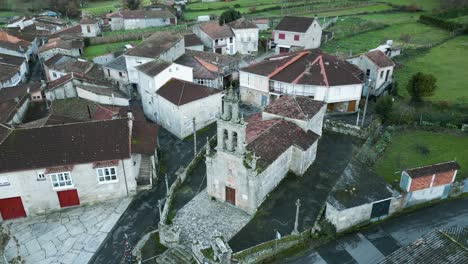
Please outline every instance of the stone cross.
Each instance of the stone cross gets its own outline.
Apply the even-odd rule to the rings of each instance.
[[[301,203],[300,204],[300,199],[297,199],[296,204],[295,202],[296,206],[296,215],[295,219],[294,230],[292,232],[293,235],[295,235],[299,234],[298,229],[299,214],[299,210]]]

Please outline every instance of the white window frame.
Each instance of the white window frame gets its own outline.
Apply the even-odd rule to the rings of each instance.
[[[97,168],[96,171],[97,180],[99,184],[105,184],[118,182],[117,171],[117,167],[115,166],[111,166],[113,167],[107,167]],[[105,170],[109,170],[109,174],[110,180],[106,180]],[[113,168],[114,172],[112,175],[111,171]],[[115,179],[112,179],[112,176],[115,176]],[[101,175],[100,176],[100,171],[103,174]],[[101,177],[102,179],[102,180],[100,179]]]
[[[54,190],[58,190],[65,189],[74,188],[74,184],[72,178],[71,173],[70,171],[66,171],[64,172],[52,173],[48,174],[50,178],[51,183]],[[57,178],[57,182],[59,186],[55,186],[54,183],[54,175],[55,177],[59,177],[59,175],[63,175],[64,176],[68,175],[69,176],[69,180],[61,180],[61,181]],[[65,185],[61,186],[60,187],[60,182],[65,182]],[[68,181],[71,184],[67,184]]]

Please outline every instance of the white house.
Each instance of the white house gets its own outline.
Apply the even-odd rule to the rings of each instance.
[[[181,139],[193,134],[194,129],[199,130],[216,121],[216,116],[221,112],[222,90],[208,87],[191,82],[173,78],[160,87],[154,95],[154,104],[150,104],[151,110],[154,114],[151,118],[156,122],[176,136]]]
[[[405,193],[405,200],[404,205],[405,207],[432,200],[447,197],[452,184],[455,180],[457,173],[460,168],[459,164],[455,161],[449,161],[451,162],[446,162],[425,166],[404,170],[401,175],[400,183],[400,187]]]
[[[115,87],[107,83],[77,74],[73,72],[48,83],[45,93],[47,100],[52,101],[59,99],[75,98],[78,97],[106,105],[125,106],[129,106],[129,100],[126,94],[123,93]]]
[[[52,81],[71,73],[75,73],[92,78],[99,80],[103,80],[104,74],[100,66],[91,62],[77,58],[65,55],[60,54],[56,54],[48,60],[44,62],[44,70],[47,80],[48,81]]]
[[[184,36],[185,48],[190,50],[203,51],[204,51],[204,47],[203,43],[198,36],[192,33],[193,34],[185,34]]]
[[[276,53],[283,53],[298,49],[312,49],[319,48],[321,44],[322,29],[317,18],[305,17],[299,17],[285,16],[274,29],[274,43],[276,43]]]
[[[157,32],[137,46],[128,50],[124,55],[130,83],[135,84],[139,84],[138,72],[136,67],[145,63],[158,59],[171,62],[177,59],[185,53],[185,46],[183,36],[177,34],[173,34],[169,32]]]
[[[0,111],[0,123],[16,125],[22,123],[22,122],[27,111],[33,95],[40,94],[40,89],[41,87],[39,83],[30,82],[30,83],[0,89],[0,109],[3,111]]]
[[[175,15],[170,12],[166,10],[125,10],[116,12],[109,16],[109,21],[112,30],[128,30],[141,28],[154,27],[158,27],[177,24],[177,19]]]
[[[109,80],[115,84],[120,87],[120,89],[129,95],[130,92],[128,91],[127,86],[130,83],[129,80],[127,68],[125,61],[125,57],[122,55],[118,57],[103,65],[103,69],[105,78]]]
[[[28,65],[25,58],[14,56],[4,54],[0,54],[0,89],[4,87],[14,86],[26,80],[26,76],[28,72]]]
[[[33,24],[34,22],[34,18],[30,17],[22,16],[21,17],[17,17],[17,18],[11,21],[6,24],[6,27],[11,28],[18,28],[22,29]]]
[[[212,52],[223,54],[233,55],[237,53],[235,39],[235,35],[230,26],[225,25],[221,26],[216,22],[209,22],[207,23],[197,24],[192,27],[193,33],[197,35],[208,49]]]
[[[240,69],[240,93],[242,101],[249,104],[260,106],[265,106],[267,105],[282,95],[291,95],[311,97],[315,100],[327,103],[328,109],[333,111],[350,112],[357,111],[359,102],[361,98],[362,88],[363,83],[359,78],[360,70],[353,65],[341,60],[334,56],[322,52],[318,50],[304,50],[300,51],[287,53],[274,56],[256,64]]]
[[[265,18],[267,19],[255,19],[254,22],[259,29],[259,30],[264,31],[269,29],[270,27],[270,23],[269,19]]]
[[[4,31],[0,31],[0,54],[4,54],[21,57],[25,58],[28,63],[32,58],[33,60],[33,56],[37,50],[37,43],[33,43],[22,39],[9,33]]]
[[[322,132],[322,123],[326,107],[324,103],[303,97],[295,97],[284,96],[267,107],[264,112],[255,114],[244,121],[240,113],[238,96],[230,89],[223,99],[223,109],[221,117],[217,120],[217,148],[214,154],[208,148],[206,157],[207,175],[207,194],[216,200],[229,203],[249,213],[253,214],[262,203],[270,192],[277,186],[289,171],[301,176],[315,160],[318,140]]]
[[[101,31],[100,27],[99,22],[97,19],[89,18],[84,18],[80,21],[81,31],[83,36],[86,37],[95,37],[101,35]]]
[[[50,39],[48,43],[40,47],[38,51],[38,56],[41,61],[45,61],[57,54],[61,54],[70,56],[75,57],[79,57],[83,54],[84,46],[84,42],[80,39],[66,39],[57,38],[53,39]]]
[[[364,78],[371,81],[367,81],[371,89],[370,91],[372,95],[378,96],[382,94],[389,86],[393,80],[393,73],[395,65],[393,61],[386,55],[382,51],[378,50],[374,50],[364,54],[347,59],[347,61],[357,66],[364,74]],[[364,95],[368,92],[367,91],[363,91]]]
[[[26,129],[16,128],[10,128],[0,124],[0,210],[1,218],[5,220],[48,212],[67,207],[95,203],[121,197],[131,196],[136,193],[138,177],[147,175],[139,175],[142,155],[149,155],[139,147],[134,147],[132,142],[141,141],[157,137],[157,130],[144,128],[152,134],[141,139],[141,131],[135,132],[134,126],[140,126],[130,118],[46,126]],[[153,157],[156,147],[156,140],[144,141],[153,151]]]
[[[231,28],[235,36],[235,40],[236,42],[235,46],[237,51],[241,54],[250,54],[258,51],[259,29],[253,21],[241,18],[232,22],[225,24]]]

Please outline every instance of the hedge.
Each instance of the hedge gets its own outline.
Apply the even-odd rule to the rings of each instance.
[[[466,25],[454,22],[431,16],[425,15],[421,15],[419,19],[419,22],[430,25],[434,26],[447,30],[451,31],[462,30],[467,27],[466,26]]]

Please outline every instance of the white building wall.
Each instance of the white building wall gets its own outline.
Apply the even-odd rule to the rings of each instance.
[[[96,22],[96,24],[81,24],[81,31],[83,36],[86,37],[95,37],[101,34],[101,31],[99,26]],[[88,30],[88,26],[89,28],[89,33]]]
[[[445,184],[447,185],[442,185],[434,187],[424,189],[411,192],[406,201],[406,206],[416,205],[417,204],[430,201],[432,200],[441,198],[444,192],[445,187],[451,184]]]
[[[310,49],[319,48],[321,43],[322,29],[320,25],[316,19],[305,33],[277,30],[274,31],[274,42],[277,44],[276,53],[279,53],[279,47],[284,47],[289,48],[293,46],[302,47],[305,49]],[[284,34],[285,38],[280,40],[279,34]],[[294,40],[295,35],[299,35],[299,40]]]
[[[352,226],[357,225],[364,222],[369,220],[371,216],[372,208],[372,204],[365,204],[347,209],[339,211],[334,208],[331,204],[327,202],[326,205],[326,210],[325,214],[327,220],[335,226],[337,232],[344,230]]]
[[[130,83],[134,83],[139,84],[138,71],[135,67],[151,61],[153,60],[152,58],[138,57],[134,56],[124,55],[126,62],[128,73],[128,75]]]
[[[239,29],[234,29],[235,28],[232,29],[235,35],[236,47],[237,51],[241,54],[248,54],[259,51],[258,50],[258,43],[259,29],[257,28]]]
[[[202,45],[197,45],[195,46],[186,46],[186,49],[198,51],[204,51],[204,46]]]
[[[17,109],[15,114],[12,119],[7,123],[9,124],[20,124],[22,123],[28,109],[29,104],[30,100],[28,97],[23,104]]]
[[[124,29],[124,19],[122,18],[116,17],[113,17],[111,18],[110,19],[111,30],[113,31],[120,30]]]
[[[106,201],[110,199],[128,196],[132,195],[136,193],[136,176],[132,172],[133,163],[131,159],[120,160],[117,169],[117,182],[100,184],[98,181],[96,170],[91,163],[83,164],[76,164],[71,172],[73,186],[69,188],[60,190],[76,189],[80,200],[80,205],[89,204]],[[60,205],[58,200],[57,191],[53,189],[50,175],[46,175],[46,180],[37,180],[37,174],[45,172],[45,168],[31,170],[3,173],[0,176],[4,177],[9,181],[10,185],[0,187],[0,199],[20,196],[22,200],[27,216],[47,212],[53,210],[60,209]]]
[[[46,96],[47,100],[51,101],[61,99],[73,98],[77,97],[77,93],[75,88],[74,87],[72,82],[70,81],[62,86],[52,90],[50,90],[46,92]]]
[[[76,89],[77,95],[78,97],[102,104],[107,105],[124,106],[128,106],[129,104],[129,100],[125,98],[108,96],[104,95],[95,94],[95,93],[77,87]]]

